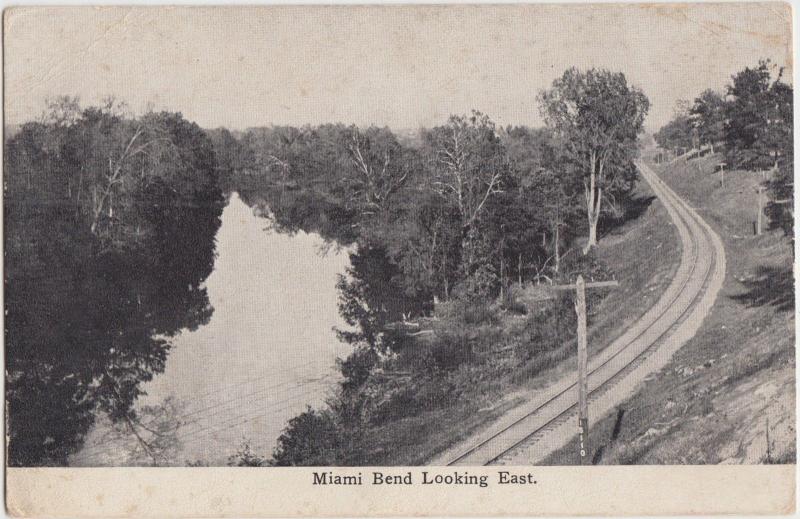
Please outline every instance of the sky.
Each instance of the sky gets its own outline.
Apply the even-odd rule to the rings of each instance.
[[[86,105],[110,95],[126,101],[136,113],[149,109],[178,111],[205,128],[223,126],[234,129],[275,124],[299,125],[338,122],[411,129],[443,123],[450,114],[461,114],[477,108],[502,125],[542,125],[535,95],[570,67],[602,67],[624,72],[629,82],[641,88],[652,103],[645,127],[653,132],[670,119],[677,99],[692,99],[707,87],[722,91],[732,74],[765,58],[788,67],[791,79],[791,11],[787,3],[667,4],[376,6],[187,7],[21,8],[7,10],[4,22],[5,122],[13,125],[38,117],[47,97],[77,94]]]

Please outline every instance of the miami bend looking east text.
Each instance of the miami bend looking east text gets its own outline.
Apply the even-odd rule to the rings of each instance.
[[[502,485],[533,485],[537,483],[532,473],[516,473],[508,471],[498,471],[490,482],[490,474],[472,474],[467,471],[456,471],[443,473],[426,471],[416,473],[411,471],[396,474],[374,471],[365,474],[361,472],[354,474],[341,474],[331,471],[314,471],[313,476],[313,485],[389,485],[473,485],[484,488],[491,483]]]

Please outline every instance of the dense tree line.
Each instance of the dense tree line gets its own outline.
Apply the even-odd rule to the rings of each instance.
[[[354,349],[340,367],[344,377],[339,394],[327,408],[298,415],[281,438],[273,463],[365,463],[371,458],[357,447],[365,430],[426,406],[443,406],[474,385],[471,376],[450,376],[462,363],[473,363],[469,373],[494,373],[480,363],[493,356],[478,353],[509,342],[522,360],[563,345],[574,322],[552,318],[572,314],[568,298],[556,299],[550,309],[526,320],[520,335],[510,339],[496,330],[498,305],[516,313],[511,286],[573,278],[578,273],[608,275],[590,254],[602,215],[616,215],[635,182],[636,139],[649,104],[618,72],[570,70],[538,97],[547,128],[499,127],[482,112],[453,116],[438,126],[400,137],[387,128],[331,124],[301,127],[277,126],[234,132],[224,129],[205,131],[176,113],[131,114],[114,101],[82,109],[76,98],[57,98],[39,120],[25,124],[4,142],[8,452],[11,465],[60,465],[79,449],[100,412],[138,438],[146,454],[152,454],[134,406],[142,384],[164,369],[172,334],[207,322],[213,312],[202,284],[214,266],[214,243],[226,192],[237,191],[245,202],[269,215],[280,232],[318,232],[334,247],[350,248],[350,268],[338,281],[341,314],[351,327],[338,333]],[[417,341],[396,324],[433,313],[440,321],[434,340]]]
[[[317,232],[337,246],[353,246],[348,272],[339,279],[340,312],[352,329],[339,332],[340,338],[354,346],[353,354],[340,365],[345,378],[340,397],[324,410],[307,412],[293,420],[279,442],[274,461],[279,464],[318,463],[362,463],[367,461],[356,448],[342,450],[342,445],[357,445],[366,422],[374,424],[424,405],[442,405],[443,394],[451,398],[458,393],[441,373],[470,358],[472,347],[465,344],[461,330],[438,331],[433,344],[422,344],[390,325],[408,318],[431,315],[438,300],[437,317],[475,324],[491,321],[491,301],[508,302],[514,284],[573,278],[577,272],[593,273],[597,266],[587,254],[597,242],[598,223],[603,215],[618,215],[636,180],[637,139],[650,103],[639,90],[627,84],[624,74],[600,70],[569,70],[538,97],[547,128],[499,127],[483,112],[451,116],[443,125],[421,130],[415,140],[401,139],[387,128],[334,125],[254,128],[237,135],[222,129],[211,132],[220,162],[222,183],[250,204],[271,213],[277,228],[287,232],[300,230]],[[375,376],[386,369],[412,370],[416,388],[424,386],[427,397]],[[531,329],[529,340],[545,350],[563,331],[544,338],[541,331],[552,327],[544,314]],[[582,253],[575,251],[580,237],[589,235]],[[325,451],[325,442],[335,442],[340,451]],[[567,304],[553,313],[571,315]],[[572,327],[568,316],[558,326]]]
[[[589,234],[587,249],[597,242],[596,228],[602,213],[619,212],[619,203],[633,187],[636,177],[633,160],[637,155],[637,141],[649,103],[639,90],[628,85],[623,74],[594,69],[586,72],[570,69],[538,97],[548,128],[497,128],[488,116],[477,111],[467,116],[453,116],[442,126],[421,130],[417,147],[405,145],[387,128],[328,125],[301,128],[273,127],[252,129],[237,137],[223,129],[212,132],[225,181],[249,202],[270,211],[279,227],[289,232],[299,229],[316,232],[340,245],[358,244],[386,254],[388,261],[402,271],[400,292],[417,301],[422,295],[447,301],[456,289],[484,296],[504,290],[512,280],[528,279],[543,271],[557,274],[560,252],[578,235]],[[414,313],[420,309],[396,304],[398,313]],[[585,213],[589,230],[579,221],[581,212]]]
[[[212,310],[201,284],[211,271],[214,259],[214,240],[224,200],[217,183],[215,151],[204,131],[175,113],[150,113],[134,118],[113,102],[81,109],[76,99],[62,98],[52,103],[40,121],[27,123],[5,143],[4,172],[6,355],[9,464],[14,465],[60,465],[79,447],[99,411],[137,431],[137,417],[132,406],[140,392],[139,385],[163,369],[169,346],[169,336],[184,328],[194,328],[207,321]]]
[[[698,96],[690,106],[680,107],[673,119],[655,134],[656,141],[662,148],[676,151],[704,146],[722,148],[728,167],[754,171],[771,170],[771,179],[766,183],[771,199],[765,209],[772,227],[781,228],[789,235],[793,235],[793,87],[784,81],[782,67],[773,74],[774,66],[767,60],[761,60],[756,67],[748,67],[733,75],[723,94],[709,89]]]

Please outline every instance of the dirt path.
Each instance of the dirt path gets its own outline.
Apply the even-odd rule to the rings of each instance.
[[[600,418],[632,394],[648,375],[664,366],[674,352],[693,336],[714,303],[725,276],[725,254],[721,240],[699,215],[662,182],[650,168],[641,162],[638,169],[667,210],[678,232],[682,246],[680,265],[670,285],[655,304],[621,336],[589,361],[590,423]],[[577,432],[576,402],[577,396],[574,374],[570,374],[533,396],[528,402],[515,408],[487,429],[448,450],[428,464],[435,465],[535,464],[568,442]]]

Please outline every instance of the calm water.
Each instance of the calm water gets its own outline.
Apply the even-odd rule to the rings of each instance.
[[[347,251],[330,250],[323,254],[324,241],[318,235],[301,233],[291,236],[269,230],[269,219],[257,215],[234,193],[223,213],[221,226],[216,237],[217,256],[213,272],[206,281],[209,299],[214,311],[209,323],[193,331],[184,330],[175,339],[163,373],[142,387],[148,394],[140,399],[139,406],[156,405],[171,397],[178,407],[172,417],[182,423],[173,436],[179,441],[169,452],[170,463],[179,464],[198,460],[214,465],[223,464],[245,439],[259,455],[270,454],[279,435],[289,419],[305,409],[306,405],[320,406],[338,378],[334,360],[350,349],[337,341],[332,327],[346,327],[338,314],[336,288],[337,274],[343,273],[348,264]],[[138,463],[128,454],[136,442],[129,436],[109,434],[107,426],[100,424],[89,435],[86,447],[71,460],[74,465],[96,465]]]

